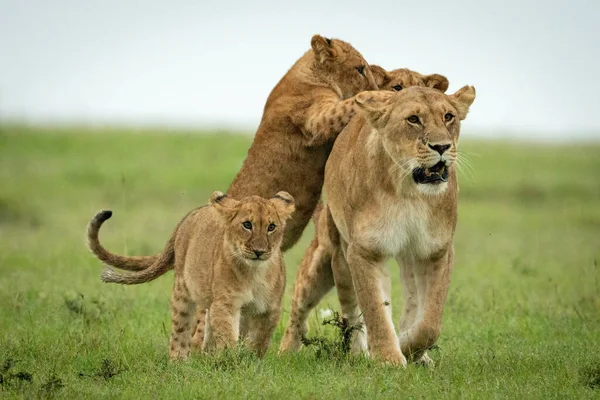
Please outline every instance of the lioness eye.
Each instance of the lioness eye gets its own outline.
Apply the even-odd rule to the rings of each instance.
[[[249,221],[244,221],[246,222],[242,222],[244,223],[242,224],[245,229],[251,230],[252,228],[252,223]]]
[[[454,117],[455,116],[451,113],[446,113],[444,117],[445,121],[447,122],[451,121]]]
[[[275,230],[276,226],[276,225],[272,223],[268,225],[268,231],[271,232]]]
[[[399,91],[403,89],[402,85],[396,85],[391,88],[395,90],[395,91]]]
[[[360,67],[356,67],[356,69],[358,72],[360,74],[364,76],[364,68],[366,67],[362,66],[358,66]]]
[[[418,116],[414,115],[410,116],[406,119],[411,123],[415,124],[419,123],[419,119]]]

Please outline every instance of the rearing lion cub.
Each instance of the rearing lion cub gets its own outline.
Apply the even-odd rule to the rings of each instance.
[[[451,96],[429,88],[413,87],[389,96],[385,101],[357,97],[363,116],[352,121],[339,136],[326,166],[325,189],[328,201],[326,210],[331,234],[334,269],[340,272],[335,281],[348,288],[342,308],[344,315],[364,315],[370,355],[382,361],[405,365],[407,356],[418,361],[436,341],[440,333],[442,314],[453,264],[453,236],[457,218],[457,184],[455,164],[460,125],[475,98],[475,88],[466,86]],[[405,302],[398,341],[385,295],[385,261],[392,256],[402,265],[402,280]]]
[[[196,309],[209,309],[204,340],[204,350],[235,345],[238,339],[241,319],[247,332],[248,345],[262,355],[267,350],[272,333],[278,323],[285,284],[285,271],[280,248],[286,221],[294,211],[294,198],[286,192],[278,192],[270,201],[254,195],[238,201],[219,192],[214,192],[210,200],[212,206],[202,207],[191,212],[181,221],[156,262],[144,271],[120,274],[106,268],[101,279],[106,282],[126,284],[136,284],[151,281],[174,266],[175,272],[175,282],[172,297],[172,331],[170,343],[170,359],[187,358],[195,326],[194,315]],[[95,230],[113,214],[109,211],[102,211],[90,223],[89,230]]]

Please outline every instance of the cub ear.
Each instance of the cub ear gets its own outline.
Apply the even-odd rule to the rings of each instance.
[[[292,214],[295,210],[295,201],[292,195],[285,191],[281,191],[276,194],[270,199],[271,203],[275,206],[278,214],[282,220],[286,220],[291,217]]]
[[[381,88],[389,83],[391,79],[391,77],[385,69],[377,65],[370,65],[370,68],[376,83],[379,88]]]
[[[449,81],[445,76],[438,74],[427,75],[423,76],[423,81],[424,79],[425,86],[436,89],[442,92],[444,92],[448,89],[449,85]]]
[[[463,121],[466,117],[470,107],[474,101],[476,96],[476,92],[474,86],[464,86],[455,93],[449,96],[451,101],[457,110],[459,119]]]
[[[219,191],[212,192],[210,199],[210,203],[225,219],[229,219],[233,217],[237,211],[239,205],[239,201],[229,197],[225,194]]]
[[[358,107],[365,116],[367,120],[373,127],[377,128],[382,127],[386,123],[389,116],[387,112],[389,107],[388,106],[395,93],[394,92],[381,90],[382,91],[364,91],[358,94],[354,98]]]
[[[323,63],[332,59],[336,56],[335,48],[334,50],[332,40],[323,37],[319,35],[314,35],[311,40],[311,46],[314,53],[319,62]]]

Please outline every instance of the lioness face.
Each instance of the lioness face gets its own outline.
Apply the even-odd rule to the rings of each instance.
[[[367,121],[374,129],[373,133],[379,136],[387,153],[393,160],[401,177],[410,177],[420,191],[430,194],[442,193],[446,188],[450,169],[456,161],[461,119],[465,119],[469,108],[475,98],[475,89],[467,85],[452,95],[447,95],[437,90],[415,86],[390,95],[386,100],[373,100],[361,95],[357,96],[357,102],[365,114]]]
[[[376,82],[380,90],[399,91],[406,88],[414,86],[429,87],[445,92],[447,90],[449,83],[447,78],[439,74],[423,75],[417,72],[405,68],[397,69],[388,72],[384,69],[376,65],[371,65],[371,69]]]
[[[280,248],[286,221],[294,211],[294,199],[288,192],[279,192],[272,198],[268,200],[258,196],[250,196],[238,201],[227,196],[220,192],[213,192],[210,201],[223,218],[225,229],[226,238],[236,258],[250,265],[269,260],[274,251]]]
[[[319,63],[319,68],[315,73],[324,74],[324,78],[339,89],[344,99],[351,97],[362,91],[369,90],[377,90],[378,87],[369,65],[360,53],[349,44],[343,41],[336,39],[327,39],[319,35],[314,35],[311,41],[312,49]]]

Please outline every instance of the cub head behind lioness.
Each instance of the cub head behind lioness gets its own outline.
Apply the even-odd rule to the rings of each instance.
[[[402,68],[388,71],[377,65],[371,65],[371,70],[378,86],[382,90],[399,91],[406,88],[414,86],[430,87],[444,92],[448,89],[449,83],[448,79],[444,75],[436,74],[424,75],[406,68]]]

